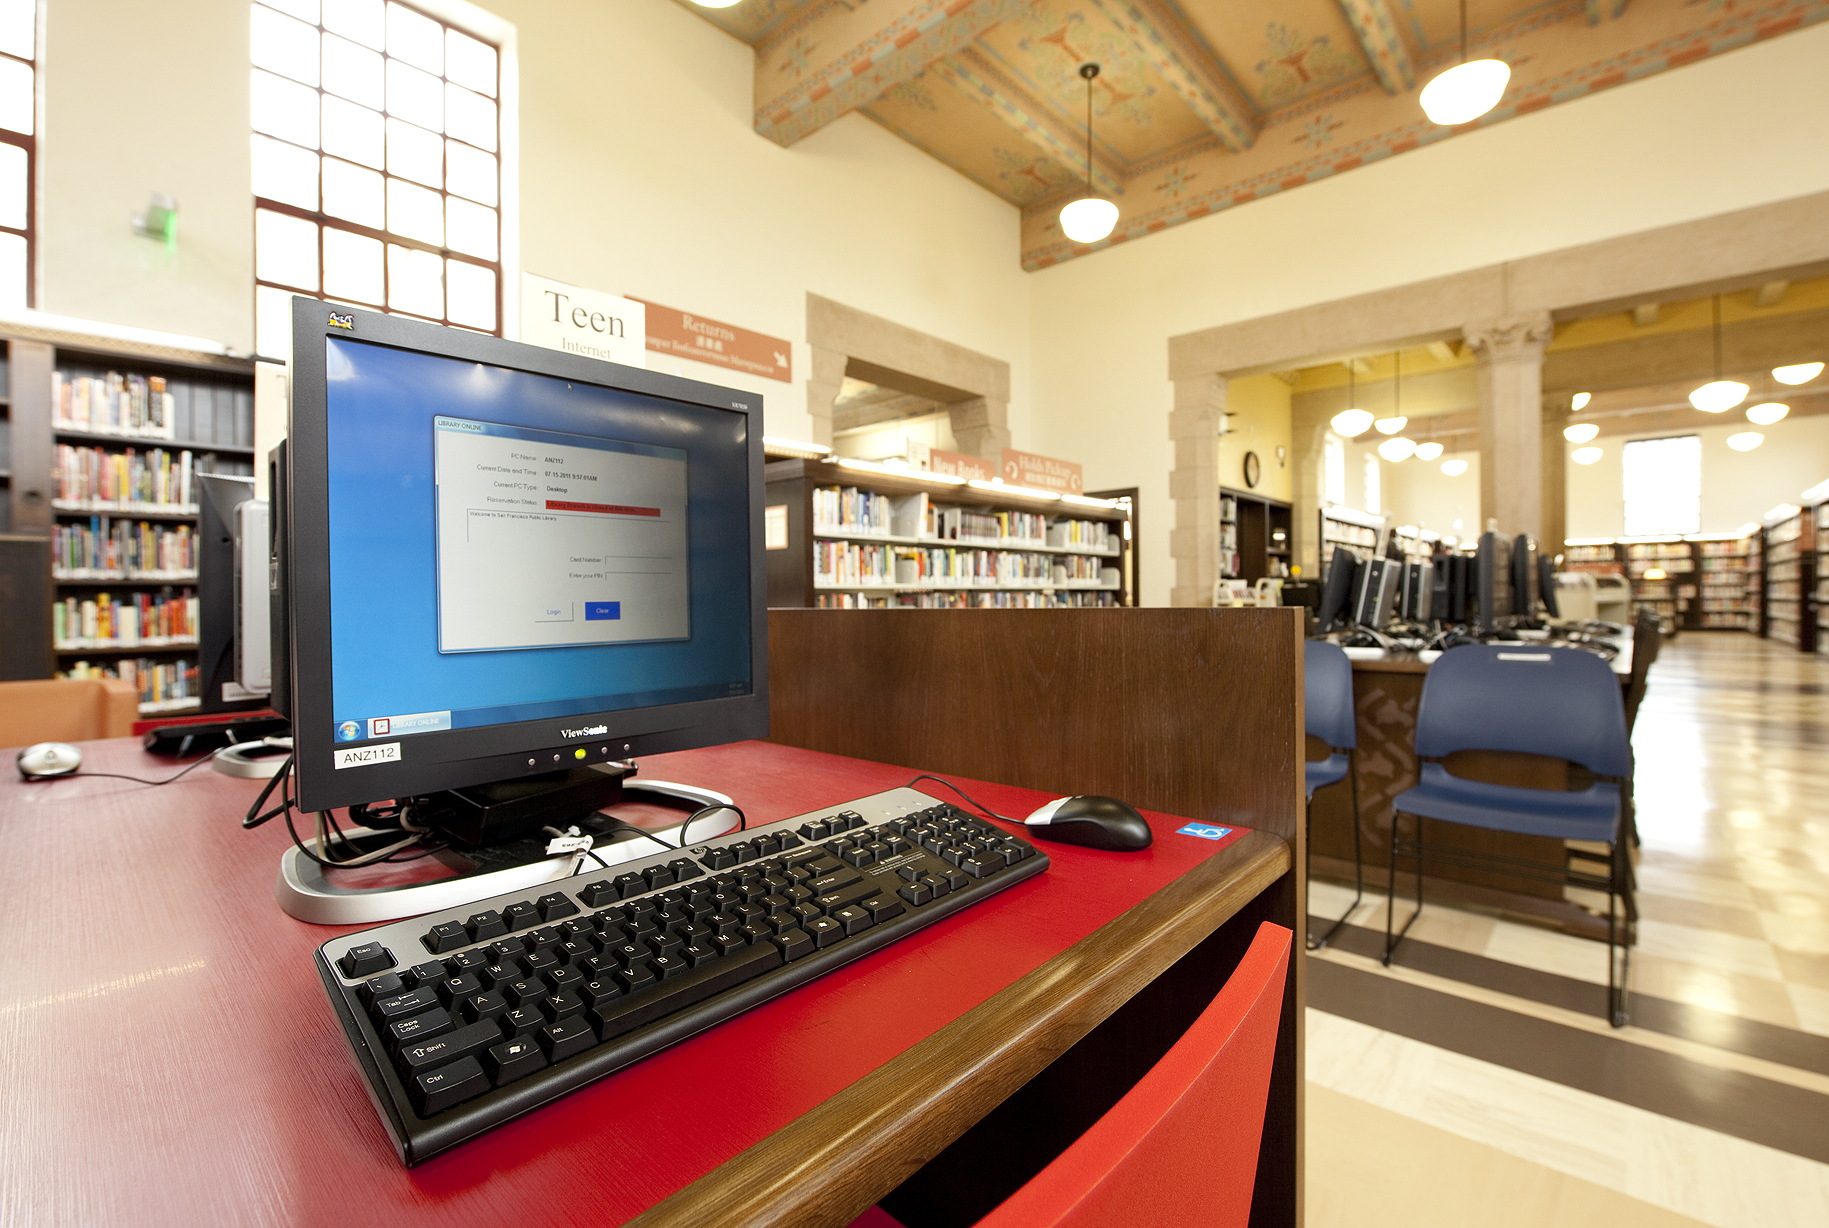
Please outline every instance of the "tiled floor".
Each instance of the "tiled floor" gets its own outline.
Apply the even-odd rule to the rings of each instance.
[[[1635,730],[1642,920],[1629,983],[1636,994],[1681,1004],[1786,1030],[1760,1033],[1782,1057],[1776,1062],[1712,1047],[1706,1031],[1683,1036],[1632,1026],[1617,1034],[1573,1012],[1408,972],[1342,950],[1311,957],[1355,968],[1359,976],[1397,978],[1559,1023],[1574,1037],[1657,1046],[1702,1083],[1727,1066],[1757,1078],[1740,1089],[1786,1084],[1792,1110],[1829,1112],[1829,1072],[1788,1067],[1784,1037],[1797,1032],[1829,1038],[1829,669],[1818,660],[1747,635],[1689,633],[1664,646]],[[1807,1129],[1787,1151],[1633,1106],[1631,1091],[1604,1097],[1311,1008],[1308,1038],[1310,1087],[1308,1187],[1310,1224],[1383,1223],[1385,1212],[1351,1213],[1352,1199],[1365,1206],[1367,1172],[1381,1172],[1377,1206],[1410,1206],[1409,1223],[1670,1224],[1691,1220],[1725,1226],[1829,1223],[1829,1169]],[[1577,981],[1606,982],[1605,948],[1594,942],[1432,903],[1410,932],[1419,942]],[[1311,914],[1337,916],[1351,894],[1319,881],[1311,887]],[[1383,931],[1384,900],[1371,896],[1354,913],[1354,924]],[[1442,1184],[1444,1146],[1458,1158],[1451,1193],[1417,1193]],[[1499,1218],[1495,1190],[1531,1191]],[[1370,1145],[1385,1162],[1369,1171],[1359,1153]]]

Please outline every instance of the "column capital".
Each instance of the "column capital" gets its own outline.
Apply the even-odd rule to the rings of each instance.
[[[1465,324],[1462,329],[1465,340],[1479,361],[1488,362],[1540,357],[1543,349],[1553,336],[1553,320],[1548,310],[1514,314]]]

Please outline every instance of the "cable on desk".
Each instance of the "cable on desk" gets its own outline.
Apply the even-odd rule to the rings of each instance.
[[[79,771],[72,773],[67,777],[50,777],[47,779],[63,779],[77,776],[122,779],[156,787],[174,782],[196,768],[210,761],[213,756],[213,752],[205,755],[169,777],[159,780],[153,780],[117,773]]]
[[[978,802],[957,785],[938,776],[922,773],[911,779],[906,787],[913,787],[918,781],[927,780],[938,783],[952,790],[974,807],[988,817],[1004,822],[1017,823],[1022,821],[1000,815]]]
[[[680,826],[677,848],[684,849],[687,845],[686,833],[691,823],[708,814],[723,810],[735,811],[739,819],[739,831],[747,831],[747,819],[741,808],[732,803],[715,803],[700,808],[685,819]]]

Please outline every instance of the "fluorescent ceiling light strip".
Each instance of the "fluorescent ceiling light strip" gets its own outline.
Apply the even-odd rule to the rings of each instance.
[[[30,310],[2,310],[0,314],[0,322],[53,331],[60,331],[187,350],[216,355],[229,355],[233,352],[226,345],[206,339],[129,326],[77,319]]]
[[[1813,503],[1829,497],[1829,479],[1826,480],[1802,492],[1800,496],[1801,501],[1805,503]]]

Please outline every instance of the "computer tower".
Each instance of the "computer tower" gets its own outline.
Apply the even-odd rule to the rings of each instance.
[[[1432,565],[1430,618],[1437,621],[1452,621],[1449,614],[1450,606],[1451,584],[1454,556],[1438,555]]]
[[[1354,620],[1358,625],[1376,628],[1381,627],[1390,620],[1396,595],[1401,564],[1381,558],[1373,558],[1363,562],[1360,567],[1359,584],[1354,603]]]
[[[1467,624],[1470,620],[1469,607],[1471,560],[1468,555],[1457,553],[1450,560],[1449,605],[1443,617],[1444,621],[1455,624]]]
[[[1429,562],[1409,562],[1404,565],[1405,590],[1402,605],[1402,616],[1410,621],[1425,622],[1430,619],[1433,596],[1433,565]]]

